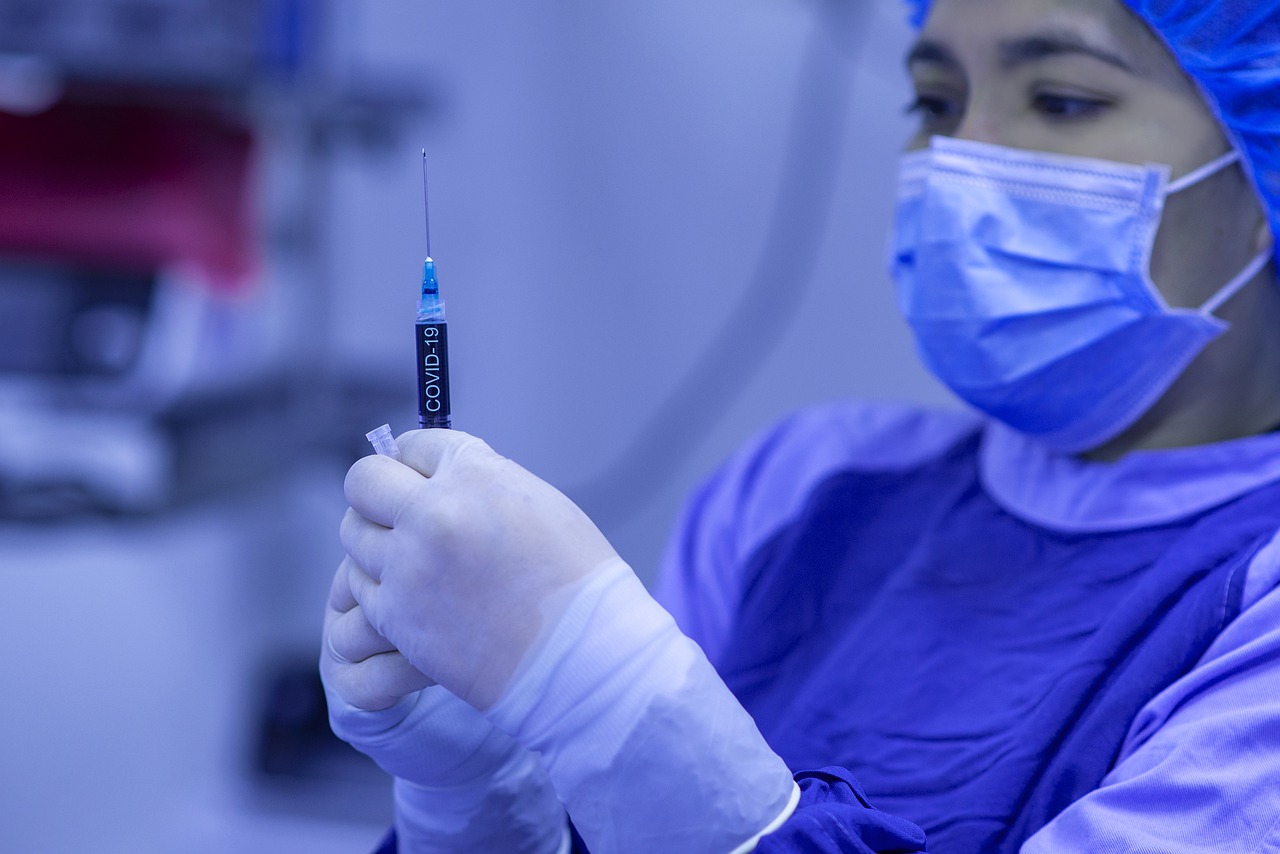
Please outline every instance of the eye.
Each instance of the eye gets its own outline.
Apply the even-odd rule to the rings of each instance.
[[[1047,92],[1037,94],[1033,97],[1032,106],[1035,111],[1053,120],[1066,120],[1091,118],[1099,114],[1111,105],[1110,101],[1100,98]]]
[[[963,112],[963,107],[958,101],[952,98],[934,94],[918,93],[906,109],[907,114],[919,115],[922,128],[929,129],[934,129],[958,122]]]

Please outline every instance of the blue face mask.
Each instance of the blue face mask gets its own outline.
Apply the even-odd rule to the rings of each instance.
[[[1205,346],[1229,326],[1211,313],[1267,265],[1271,252],[1262,252],[1199,309],[1170,308],[1148,278],[1151,251],[1166,196],[1208,177],[1239,158],[1234,151],[1170,184],[1168,166],[1142,166],[1036,152],[936,136],[929,148],[903,157],[891,264],[902,310],[928,368],[964,401],[1062,452],[1073,453],[1096,447],[1122,432],[1154,404]]]

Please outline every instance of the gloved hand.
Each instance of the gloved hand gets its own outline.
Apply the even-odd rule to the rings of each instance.
[[[617,852],[726,852],[744,844],[749,851],[756,835],[790,812],[798,792],[789,773],[702,654],[647,592],[587,517],[563,495],[473,438],[455,431],[414,431],[398,438],[404,466],[383,458],[365,458],[352,467],[345,484],[352,509],[343,520],[342,539],[353,562],[349,578],[353,595],[372,624],[417,667],[478,708],[502,730],[540,754],[557,793],[594,854]]]
[[[349,576],[353,561],[348,555],[340,564],[332,582],[323,625],[324,644],[320,661],[320,672],[330,699],[337,697],[357,709],[369,711],[384,710],[434,682],[411,664],[388,642],[372,628],[350,591]]]
[[[560,492],[490,449],[484,442],[459,431],[427,430],[406,433],[398,438],[403,464],[382,456],[364,457],[352,466],[346,478],[346,496],[351,505],[340,526],[343,545],[355,560],[350,573],[351,590],[372,625],[422,671],[479,710],[492,705],[537,637],[555,621],[547,609],[556,594],[617,554],[588,517]]]
[[[541,854],[562,850],[566,827],[563,811],[536,756],[490,724],[472,708],[426,677],[371,627],[350,592],[351,558],[345,558],[334,577],[324,623],[324,638],[320,665],[333,731],[397,778],[395,788],[398,847],[400,853],[495,850]]]

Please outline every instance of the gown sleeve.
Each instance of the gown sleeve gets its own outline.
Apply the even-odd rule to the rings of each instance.
[[[903,854],[926,851],[924,832],[911,822],[874,808],[849,771],[836,765],[821,769],[801,772],[794,776],[801,790],[800,801],[794,813],[778,830],[762,839],[756,850],[760,854]]]
[[[1280,588],[1274,584],[1280,572],[1280,550],[1275,539],[1256,556],[1249,569],[1244,610],[1215,640],[1196,667],[1152,699],[1135,718],[1116,765],[1097,788],[1068,807],[1024,844],[1021,854],[1131,854],[1209,854],[1213,852],[1268,852],[1280,850],[1280,690]]]

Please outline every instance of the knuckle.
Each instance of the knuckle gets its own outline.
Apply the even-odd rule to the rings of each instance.
[[[332,690],[344,703],[353,708],[347,709],[340,708],[337,713],[331,708],[330,716],[345,720],[358,716],[360,710],[367,709],[374,692],[364,665],[354,664],[346,664],[338,667],[332,682]]]
[[[344,480],[344,494],[350,502],[353,493],[360,489],[361,485],[368,475],[368,468],[377,457],[370,456],[359,459],[349,468]]]
[[[341,542],[349,554],[356,539],[363,520],[354,509],[348,507],[339,525],[339,534]]]
[[[460,454],[464,453],[469,454],[479,454],[497,456],[490,446],[482,439],[476,436],[470,434],[462,433],[459,440],[455,445],[455,451]]]

